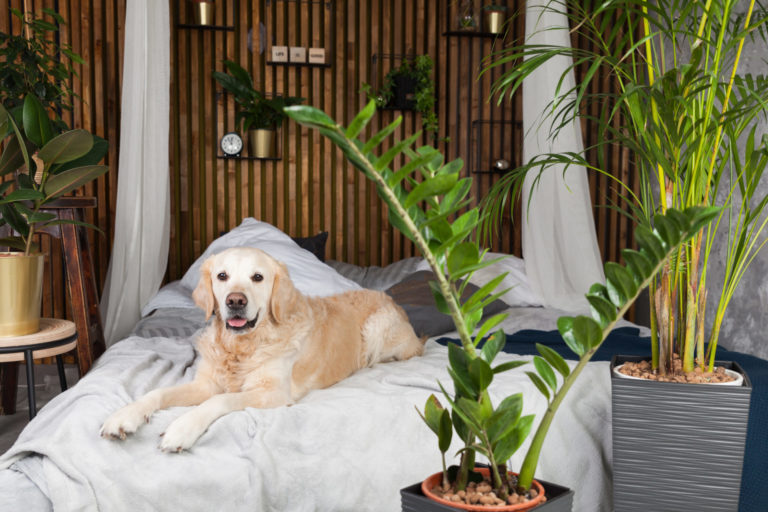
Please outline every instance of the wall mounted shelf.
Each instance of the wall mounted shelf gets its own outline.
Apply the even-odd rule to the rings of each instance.
[[[254,160],[275,161],[279,161],[283,159],[280,157],[266,157],[244,156],[229,156],[217,154],[217,159],[230,160]]]
[[[304,67],[325,68],[331,68],[331,63],[312,63],[290,62],[283,62],[267,61],[266,64],[272,66]]]
[[[448,31],[442,33],[443,36],[467,37],[482,38],[494,38],[503,37],[506,33],[495,33],[475,31],[469,31],[454,30]]]
[[[181,24],[181,23],[176,26],[181,29],[195,29],[199,30],[220,31],[234,31],[234,26],[207,25],[191,24]]]
[[[502,175],[520,165],[518,161],[520,157],[509,147],[508,142],[515,130],[522,130],[522,122],[518,120],[497,120],[480,119],[471,121],[471,139],[473,143],[470,160],[474,162],[471,174],[481,174]],[[508,161],[510,165],[509,169],[499,170],[493,168],[491,162],[502,158]],[[482,162],[483,151],[479,148],[490,148],[490,152],[483,153],[488,160]],[[490,140],[485,140],[484,135],[487,130]],[[498,134],[493,132],[499,130]]]

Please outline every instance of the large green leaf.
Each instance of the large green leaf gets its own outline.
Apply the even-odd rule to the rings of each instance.
[[[58,164],[50,170],[52,174],[58,174],[74,168],[98,164],[106,155],[109,149],[109,145],[108,141],[98,136],[93,135],[93,145],[90,151],[81,157],[75,159],[64,163]]]
[[[73,191],[103,174],[107,172],[108,167],[104,166],[95,165],[93,166],[87,166],[69,170],[59,174],[50,177],[45,184],[44,191],[47,200],[51,200]]]
[[[554,371],[544,358],[538,356],[534,356],[533,361],[534,366],[539,375],[542,379],[553,391],[557,391],[557,380]]]
[[[93,136],[86,130],[79,129],[67,131],[61,134],[52,139],[39,150],[38,155],[47,165],[66,163],[84,156],[92,149],[94,142]]]
[[[13,172],[20,168],[25,164],[24,155],[22,151],[17,137],[13,136],[7,140],[2,156],[0,158],[0,176]]]
[[[0,204],[10,203],[18,201],[37,201],[43,199],[44,195],[40,191],[33,189],[17,189],[7,195],[4,198],[0,198]]]
[[[550,347],[537,343],[535,344],[538,351],[545,360],[565,378],[570,374],[570,368],[562,356]]]
[[[637,285],[631,273],[624,267],[614,262],[607,262],[604,266],[607,284],[607,288],[612,301],[617,307],[621,305],[634,296],[637,292]]]
[[[38,98],[33,94],[29,94],[24,98],[23,109],[23,125],[25,134],[37,147],[41,147],[47,143],[53,135],[53,130],[49,119],[44,107]]]
[[[449,273],[453,276],[457,276],[461,275],[464,268],[477,263],[480,258],[479,251],[476,243],[472,242],[465,242],[456,246],[449,252],[447,261]]]
[[[488,362],[481,358],[473,358],[468,365],[468,372],[476,389],[482,393],[490,384],[493,378],[493,372]]]
[[[497,331],[486,340],[481,350],[482,356],[490,365],[504,346],[506,340],[506,336],[502,330]],[[490,329],[507,316],[505,315],[496,315],[498,316],[493,318],[499,318],[498,322],[490,324],[490,326],[486,328],[486,324],[484,324],[483,329]],[[483,336],[479,332],[475,339]]]

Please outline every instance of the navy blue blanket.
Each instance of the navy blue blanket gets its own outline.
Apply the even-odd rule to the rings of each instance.
[[[743,466],[742,483],[739,508],[740,512],[763,512],[768,510],[768,361],[757,357],[719,348],[717,352],[717,359],[723,361],[733,361],[738,363],[748,375],[752,385],[751,404]],[[650,354],[650,340],[646,337],[639,337],[639,329],[628,327],[613,330],[591,360],[600,361],[609,361],[615,354],[644,356]],[[566,345],[557,331],[548,331],[524,330],[508,336],[503,351],[522,355],[537,354],[535,343],[540,343],[555,350],[567,359],[578,359]],[[438,340],[442,344],[459,341],[446,338]]]

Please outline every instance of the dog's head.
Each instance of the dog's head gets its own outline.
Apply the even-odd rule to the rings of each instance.
[[[261,250],[254,248],[239,247],[225,250],[208,258],[202,265],[200,279],[193,295],[194,302],[206,312],[206,318],[215,313],[230,332],[243,333],[253,329],[268,317],[276,323],[280,323],[288,313],[296,299],[296,293],[285,266]]]

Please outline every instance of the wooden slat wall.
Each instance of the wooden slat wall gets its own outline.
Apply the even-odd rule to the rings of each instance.
[[[270,222],[293,236],[308,236],[324,230],[330,231],[327,257],[364,265],[383,264],[416,254],[410,242],[390,228],[385,211],[372,185],[348,165],[334,145],[314,132],[288,122],[283,127],[281,141],[283,158],[279,162],[217,159],[219,136],[235,128],[233,103],[211,77],[212,70],[225,70],[221,60],[234,59],[251,72],[257,87],[266,92],[301,97],[346,125],[366,103],[365,95],[359,92],[365,81],[377,87],[391,66],[399,65],[404,55],[427,54],[434,58],[439,136],[451,139],[437,144],[449,159],[464,158],[466,174],[474,170],[477,159],[486,170],[496,157],[519,163],[516,151],[522,136],[518,124],[521,101],[506,102],[500,107],[486,101],[492,81],[499,73],[476,80],[483,57],[491,52],[495,39],[446,36],[442,33],[452,28],[457,15],[455,3],[435,0],[311,1],[282,0],[230,1],[216,2],[216,24],[234,26],[234,31],[172,28],[172,139],[171,164],[173,226],[168,278],[178,279],[211,240],[249,216]],[[331,68],[268,66],[272,44],[325,47]],[[519,227],[507,224],[495,250],[520,253]],[[394,135],[401,140],[420,128],[420,116],[405,111],[403,124]],[[172,1],[173,24],[192,22],[189,2],[183,0]],[[402,112],[380,111],[366,132],[367,137],[387,124]],[[475,196],[480,198],[496,177],[488,174],[475,174]],[[522,31],[521,24],[510,28],[509,41]],[[419,144],[431,144],[431,137],[424,135]],[[483,120],[495,123],[479,124],[473,132],[473,122]],[[478,0],[475,7],[479,17],[482,3]]]
[[[125,12],[125,0],[25,0],[7,0],[5,8],[0,9],[0,30],[17,35],[21,29],[20,22],[9,13],[11,8],[42,14],[44,8],[52,9],[62,15],[67,23],[58,32],[59,43],[68,44],[87,61],[87,65],[75,65],[78,76],[72,79],[70,85],[80,98],[74,98],[72,111],[63,113],[62,117],[71,128],[83,128],[108,140],[111,148],[104,162],[110,171],[93,183],[82,188],[78,193],[98,197],[98,209],[86,212],[86,220],[96,225],[102,231],[89,233],[97,281],[101,288],[105,279],[112,244],[116,193],[120,114],[120,98]],[[44,295],[43,315],[72,318],[68,308],[59,241],[42,237],[43,250],[48,250],[51,256],[46,262],[46,281]]]
[[[466,173],[489,166],[497,157],[519,162],[521,97],[499,107],[486,101],[491,83],[499,71],[477,81],[482,59],[492,51],[495,40],[442,35],[455,25],[457,2],[442,0],[225,0],[216,2],[216,23],[235,27],[232,31],[181,29],[176,24],[191,22],[188,0],[171,0],[171,131],[169,155],[172,196],[172,237],[167,278],[176,280],[213,239],[249,215],[272,223],[294,236],[307,236],[326,229],[330,234],[327,257],[360,264],[383,264],[416,254],[410,242],[390,228],[385,211],[373,187],[346,163],[338,150],[318,134],[288,122],[281,133],[282,161],[218,160],[218,136],[234,128],[234,107],[210,77],[213,70],[223,70],[222,59],[234,59],[251,71],[260,90],[299,96],[346,124],[367,101],[359,91],[363,81],[379,86],[382,76],[405,55],[428,54],[434,59],[440,137],[450,138],[436,145],[449,159],[464,158]],[[104,284],[112,243],[120,119],[120,93],[126,0],[27,0],[28,7],[39,13],[44,6],[59,11],[68,22],[59,37],[87,60],[71,84],[81,97],[65,118],[71,126],[86,128],[110,141],[109,173],[80,192],[98,197],[100,207],[87,215],[104,233],[91,233],[98,284]],[[598,236],[604,260],[617,260],[631,233],[627,221],[605,208],[594,209]],[[326,47],[331,68],[268,66],[267,59],[272,44]],[[54,239],[47,271],[49,284],[44,315],[66,316],[66,299],[58,247]],[[520,255],[520,228],[508,219],[493,249]],[[618,197],[607,181],[591,176],[593,201],[603,204]],[[0,28],[17,33],[20,27],[10,18],[10,7],[23,9],[23,0],[8,0],[6,9],[0,9]],[[400,140],[420,128],[420,117],[407,111],[396,135]],[[488,174],[471,174],[475,179],[474,197],[482,197],[496,177]],[[366,131],[366,137],[393,120],[399,112],[382,111]],[[617,152],[611,156],[617,168],[628,173],[627,155]],[[504,40],[521,37],[524,29],[521,16]],[[523,0],[506,0],[511,9],[523,8]],[[585,125],[586,145],[590,144],[595,131]],[[480,15],[481,0],[474,0],[475,10]],[[431,137],[423,136],[420,144],[432,143]],[[264,45],[260,38],[263,23]]]

